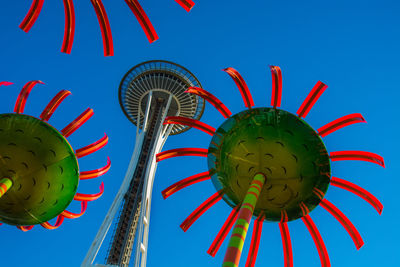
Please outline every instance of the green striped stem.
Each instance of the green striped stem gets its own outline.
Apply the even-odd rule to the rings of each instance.
[[[266,179],[265,175],[261,173],[257,173],[254,177],[250,186],[247,192],[240,208],[238,218],[234,227],[232,233],[225,256],[224,261],[222,267],[238,267],[241,255],[242,250],[248,229],[250,221],[254,212],[254,209],[258,200],[261,191]]]
[[[10,189],[13,184],[12,180],[8,178],[2,178],[0,181],[0,198]]]

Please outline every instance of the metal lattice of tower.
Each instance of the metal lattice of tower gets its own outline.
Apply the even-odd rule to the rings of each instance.
[[[119,102],[124,113],[132,123],[137,126],[135,148],[124,180],[83,262],[82,267],[92,266],[112,223],[116,221],[116,225],[107,254],[106,265],[94,265],[98,266],[128,266],[135,247],[134,266],[146,267],[146,262],[152,191],[155,173],[157,165],[155,155],[160,152],[168,136],[181,133],[189,129],[189,125],[179,125],[163,124],[165,117],[170,116],[178,116],[198,120],[202,116],[204,109],[204,99],[196,95],[185,92],[191,87],[201,87],[200,83],[192,73],[183,67],[168,61],[155,60],[142,63],[132,68],[122,79],[119,89]]]

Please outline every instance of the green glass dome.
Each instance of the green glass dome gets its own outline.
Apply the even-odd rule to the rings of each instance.
[[[69,143],[58,131],[47,123],[33,117],[21,114],[0,114],[0,178],[6,177],[12,179],[13,185],[9,190],[0,200],[0,221],[8,224],[20,226],[39,224],[48,221],[60,214],[71,202],[76,192],[79,181],[79,169],[77,159]]]
[[[297,219],[304,216],[300,205],[304,204],[311,212],[321,201],[312,190],[319,190],[325,193],[329,187],[331,173],[329,155],[322,141],[318,135],[305,121],[290,113],[282,110],[270,108],[256,108],[243,111],[227,119],[216,131],[211,141],[208,152],[208,164],[213,183],[217,190],[225,190],[224,199],[230,206],[234,207],[241,203],[255,174],[262,173],[267,177],[255,209],[254,217],[263,211],[268,221],[280,221],[282,211],[286,211],[289,221]]]

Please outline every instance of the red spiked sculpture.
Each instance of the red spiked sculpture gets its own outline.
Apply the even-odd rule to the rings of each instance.
[[[114,56],[114,50],[111,29],[104,5],[101,0],[90,0],[96,13],[98,20],[103,40],[104,56]],[[70,55],[74,39],[75,27],[75,14],[73,0],[63,0],[65,13],[65,18],[64,37],[61,49],[61,52],[69,54]],[[145,12],[137,0],[125,0],[126,3],[139,22],[150,43],[157,41],[158,37],[156,32]],[[33,1],[29,10],[19,27],[24,31],[28,33],[36,21],[41,11],[41,10],[45,0],[33,0]],[[190,0],[174,0],[188,12],[193,8],[194,2]]]
[[[297,116],[281,109],[282,79],[281,69],[277,66],[270,66],[272,81],[271,108],[254,108],[254,102],[247,85],[238,71],[232,68],[224,69],[235,82],[243,99],[246,110],[234,115],[218,98],[203,89],[191,87],[186,92],[198,95],[206,100],[216,108],[226,120],[218,129],[199,121],[178,117],[166,117],[164,124],[178,124],[193,127],[213,136],[208,149],[202,148],[181,148],[164,151],[157,155],[157,161],[179,156],[199,156],[208,158],[208,171],[191,176],[175,183],[161,192],[165,199],[187,186],[212,179],[217,191],[189,215],[180,226],[185,232],[205,212],[222,199],[233,208],[207,252],[214,257],[230,230],[234,228],[222,266],[239,266],[240,257],[251,218],[255,218],[249,253],[245,266],[250,267],[255,265],[264,220],[278,222],[282,239],[284,259],[284,266],[289,267],[293,266],[293,255],[288,222],[301,218],[314,240],[323,267],[330,267],[330,262],[328,253],[320,233],[310,216],[310,212],[317,206],[321,206],[337,219],[352,239],[357,249],[361,248],[364,243],[358,231],[348,218],[335,206],[324,197],[329,185],[344,189],[364,199],[381,214],[383,207],[379,200],[364,189],[348,181],[331,176],[331,162],[345,160],[358,160],[370,162],[385,167],[383,158],[375,153],[360,151],[340,151],[328,153],[324,144],[322,138],[344,127],[357,123],[366,122],[361,114],[357,113],[344,116],[321,127],[316,131],[303,120],[327,87],[324,83],[318,81],[297,111]]]
[[[104,147],[108,142],[107,134],[97,141],[74,151],[66,138],[72,134],[84,124],[93,114],[93,110],[88,108],[79,116],[60,131],[51,126],[48,121],[64,99],[72,93],[66,90],[60,91],[48,104],[38,118],[23,114],[27,99],[32,89],[43,81],[35,80],[25,84],[18,97],[14,109],[14,113],[0,114],[0,170],[2,174],[0,178],[0,221],[9,224],[17,226],[20,230],[25,231],[31,230],[33,226],[38,224],[47,229],[56,229],[62,224],[65,218],[74,219],[83,215],[87,207],[87,202],[98,199],[104,192],[104,183],[100,184],[100,192],[93,194],[76,193],[79,181],[98,177],[106,173],[110,168],[110,158],[105,166],[91,171],[79,171],[78,159],[89,155]],[[72,200],[81,201],[81,209],[78,214],[65,209]],[[0,86],[13,84],[8,82],[0,82]],[[50,219],[56,219],[54,224],[49,223]]]

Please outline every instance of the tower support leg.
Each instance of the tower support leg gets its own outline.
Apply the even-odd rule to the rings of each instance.
[[[266,179],[265,175],[261,173],[257,173],[254,177],[246,194],[242,204],[240,208],[238,218],[233,229],[232,233],[225,256],[224,261],[222,267],[238,267],[241,255],[242,250],[248,229],[250,221],[254,212],[255,207],[264,184]]]

